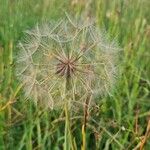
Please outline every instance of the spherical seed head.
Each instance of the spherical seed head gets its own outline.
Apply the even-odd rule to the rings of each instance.
[[[75,103],[82,104],[85,99],[86,95],[90,93],[92,96],[104,95],[109,92],[114,82],[116,71],[116,55],[119,49],[115,43],[109,41],[104,33],[100,32],[100,30],[90,23],[82,26],[78,26],[73,23],[70,19],[66,19],[54,23],[46,24],[41,26],[37,26],[33,29],[26,32],[26,37],[24,41],[19,43],[19,47],[20,51],[17,57],[17,75],[22,83],[24,84],[24,90],[26,97],[34,99],[35,102],[43,104],[51,108],[62,108],[67,95],[70,107],[74,107]],[[66,91],[66,82],[69,78],[70,83],[69,87]]]

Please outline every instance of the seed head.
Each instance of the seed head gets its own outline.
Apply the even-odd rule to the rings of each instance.
[[[79,26],[69,19],[65,19],[57,22],[47,23],[40,26],[37,25],[33,30],[26,31],[26,35],[25,40],[19,43],[19,47],[20,51],[17,57],[17,75],[21,82],[24,83],[24,90],[26,97],[31,98],[37,103],[40,103],[51,108],[58,108],[63,107],[65,97],[68,96],[68,101],[71,107],[74,106],[74,103],[82,103],[86,97],[87,93],[91,93],[93,96],[104,95],[110,91],[114,82],[116,71],[116,55],[119,50],[115,42],[110,42],[104,32],[102,32],[97,28],[92,23],[84,25],[85,24]],[[65,88],[66,84],[66,80],[70,80],[69,88]]]

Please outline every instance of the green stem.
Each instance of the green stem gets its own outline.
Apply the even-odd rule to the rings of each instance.
[[[69,120],[68,107],[66,102],[65,105],[65,118],[66,116],[65,123],[65,138],[64,149],[66,150],[70,150],[70,146],[69,137]]]
[[[64,150],[70,150],[70,149],[74,150],[73,139],[72,141],[72,136],[70,128],[70,118],[68,108],[68,97],[66,94],[65,105],[65,137]],[[70,87],[70,79],[68,78],[66,78],[66,88],[65,95],[67,90],[68,91]]]

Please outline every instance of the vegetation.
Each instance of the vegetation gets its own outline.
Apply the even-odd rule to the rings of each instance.
[[[113,0],[115,1],[107,0],[40,0],[0,0],[0,150],[29,150],[34,149],[45,150],[67,149],[112,150],[149,150],[150,144],[150,123],[149,119],[150,115],[150,77],[149,53],[150,45],[150,16],[149,12],[150,4],[149,0]],[[103,96],[96,97],[97,106],[92,106],[87,113],[89,117],[85,118],[85,111],[76,109],[72,116],[67,108],[57,110],[45,109],[40,105],[36,105],[32,100],[32,96],[29,101],[24,95],[23,84],[19,82],[16,76],[16,58],[19,50],[18,45],[19,41],[24,37],[23,31],[30,30],[38,24],[42,24],[43,22],[56,21],[65,17],[65,11],[73,17],[84,16],[95,19],[97,27],[101,29],[105,29],[112,40],[116,40],[122,49],[119,55],[117,79],[113,90],[107,96]],[[86,130],[85,127],[85,119],[86,121]]]

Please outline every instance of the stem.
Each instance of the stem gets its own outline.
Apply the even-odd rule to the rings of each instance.
[[[89,104],[91,97],[91,95],[89,94],[86,99],[84,109],[84,121],[82,127],[82,148],[80,149],[85,150],[86,150],[86,127],[88,116],[89,115],[88,112]]]
[[[84,113],[84,121],[85,131],[86,129],[86,125],[88,117],[88,112],[89,104],[91,97],[91,95],[88,95],[85,102]]]
[[[67,95],[66,94],[66,99],[64,100],[66,100],[65,103],[65,137],[64,150],[70,150],[70,149],[74,150],[75,149],[72,140],[73,142],[70,128],[70,118],[68,108],[68,102],[67,97],[68,99]],[[67,90],[68,91],[70,87],[70,78],[67,77],[66,80],[66,87],[65,91],[66,89],[65,93],[65,95]]]
[[[86,150],[86,136],[85,125],[83,123],[82,128],[82,145],[81,150]]]
[[[69,120],[68,107],[67,103],[65,101],[65,118],[66,116],[65,123],[65,139],[64,148],[65,150],[69,150],[70,149],[69,142]]]

